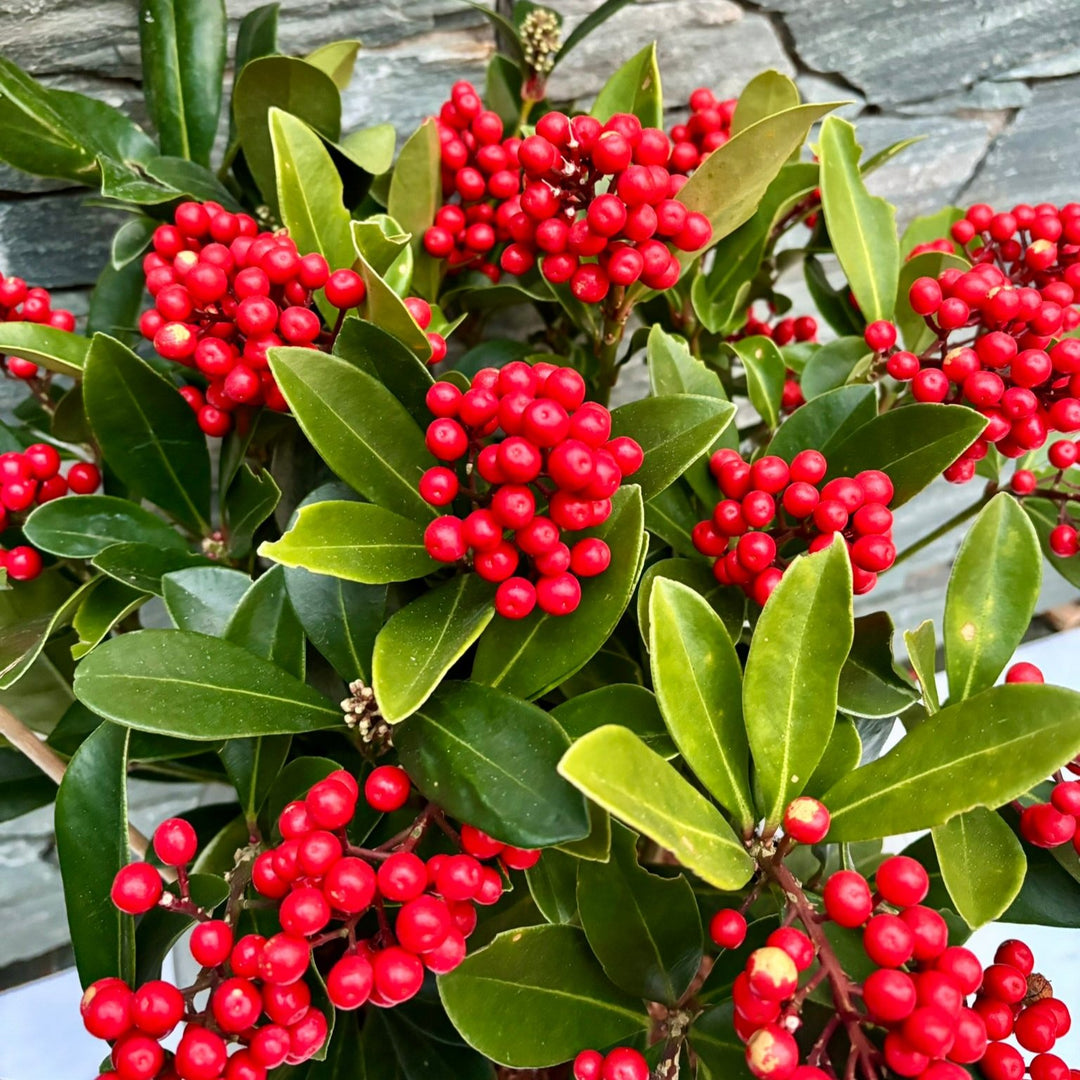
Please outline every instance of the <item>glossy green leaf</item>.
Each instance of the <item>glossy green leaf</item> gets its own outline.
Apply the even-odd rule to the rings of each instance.
[[[804,793],[816,797],[830,788],[859,765],[862,754],[862,744],[857,728],[852,720],[838,716],[831,735],[820,760],[806,786]]]
[[[112,239],[110,262],[114,269],[120,270],[129,265],[145,253],[149,247],[153,233],[158,223],[149,217],[140,216],[127,219],[117,230]]]
[[[738,889],[750,878],[754,865],[721,813],[672,767],[631,732],[620,726],[610,725],[596,729],[573,744],[559,764],[559,772],[595,802],[675,855],[681,864],[715,887],[727,891]]]
[[[304,57],[306,62],[320,69],[330,76],[339,90],[346,90],[351,80],[357,55],[362,43],[356,40],[341,40],[326,43]]]
[[[356,490],[372,500],[416,520],[427,523],[435,513],[419,495],[417,487],[421,475],[431,462],[421,430],[396,398],[375,378],[342,359],[299,348],[277,348],[270,350],[272,371],[301,427],[328,466]]]
[[[223,0],[140,0],[139,25],[144,90],[149,113],[158,133],[162,152],[208,164],[218,124],[222,93],[222,80],[226,56],[226,12]]]
[[[433,302],[436,297],[440,276],[440,263],[426,253],[422,244],[424,231],[434,222],[435,214],[442,203],[440,143],[435,122],[428,119],[404,144],[392,174],[386,210],[411,237],[411,244],[416,262],[415,279],[420,295]]]
[[[894,835],[935,826],[979,805],[994,808],[1018,797],[1080,751],[1080,695],[1055,686],[1012,684],[993,688],[942,709],[913,729],[889,753],[849,775],[822,796],[832,813],[830,840],[844,842]]]
[[[638,589],[637,612],[639,626],[644,641],[648,643],[650,632],[649,602],[654,584],[660,578],[670,579],[688,586],[703,596],[720,618],[729,638],[734,642],[741,638],[746,611],[746,598],[739,591],[720,586],[708,564],[700,559],[665,558],[651,564],[643,575]]]
[[[72,659],[79,660],[97,646],[114,627],[142,605],[148,598],[146,594],[111,578],[105,577],[89,591],[72,620],[72,627],[78,636],[78,641],[71,647]]]
[[[607,81],[596,96],[590,114],[604,124],[616,113],[628,113],[637,116],[645,127],[663,127],[663,107],[660,74],[657,62],[655,41],[648,45],[619,68]]]
[[[834,725],[840,674],[852,642],[853,624],[850,562],[844,544],[835,542],[821,552],[794,560],[764,607],[756,625],[745,667],[743,690],[743,709],[755,770],[755,785],[760,792],[767,823],[778,824],[788,803],[800,793],[820,760]]]
[[[75,695],[97,713],[125,726],[198,740],[299,733],[334,727],[342,724],[342,712],[314,690],[276,666],[227,641],[179,630],[142,630],[104,643],[78,666],[75,679]]]
[[[604,725],[618,724],[629,729],[654,751],[668,760],[676,755],[677,751],[669,735],[653,692],[639,685],[615,683],[576,695],[553,709],[550,713],[571,739],[575,740]]]
[[[620,406],[612,411],[612,437],[630,436],[640,444],[645,455],[643,464],[630,480],[640,486],[643,499],[648,500],[668,486],[711,446],[731,421],[735,411],[734,405],[720,398],[686,394],[677,394],[660,397],[649,397]]]
[[[727,346],[737,357],[745,371],[747,390],[751,403],[770,429],[775,429],[779,422],[779,414],[786,373],[786,365],[776,345],[768,338],[761,335],[742,339]]]
[[[220,566],[191,568],[168,574],[163,579],[163,595],[166,609],[177,628],[218,637],[224,636],[225,630],[237,606],[252,584],[248,575],[240,571]]]
[[[49,326],[22,321],[0,323],[0,350],[3,354],[29,360],[49,370],[59,374],[75,376],[81,375],[91,343],[87,338]]]
[[[283,564],[367,584],[378,584],[420,577],[437,570],[438,564],[426,553],[421,525],[372,503],[329,501],[303,506],[293,527],[278,541],[261,545],[259,554]]]
[[[840,673],[837,707],[840,711],[854,716],[880,718],[896,716],[918,698],[917,690],[897,672],[892,659],[892,644],[894,629],[891,617],[886,612],[877,612],[855,619],[852,647]]]
[[[394,613],[376,637],[372,662],[373,686],[382,716],[389,723],[397,723],[415,712],[427,699],[453,665],[477,639],[494,616],[494,587],[474,574],[463,573],[443,583]]]
[[[614,1045],[648,1029],[650,1021],[640,1001],[614,988],[593,956],[582,931],[568,926],[539,926],[508,931],[499,935],[490,946],[468,957],[455,971],[439,978],[439,992],[450,1019],[469,1044],[496,1062],[511,1067],[545,1068],[571,1059],[586,1045]],[[522,1016],[534,1017],[537,1022],[521,1025]]]
[[[159,517],[130,500],[104,495],[86,495],[53,500],[40,506],[28,517],[24,529],[27,540],[39,549],[58,555],[75,558],[88,558],[98,554],[113,544],[125,541],[151,543],[166,548],[186,549],[183,539],[177,532]]]
[[[915,631],[905,631],[904,637],[910,662],[922,691],[924,704],[930,714],[937,712],[940,706],[935,674],[936,660],[936,640],[932,620],[925,620]]]
[[[339,92],[330,76],[313,65],[296,58],[280,56],[266,56],[252,60],[240,72],[233,91],[232,110],[245,161],[262,194],[272,205],[276,204],[276,185],[273,150],[268,120],[269,110],[274,107],[298,117],[332,142],[339,138],[341,123],[341,101]]]
[[[356,1071],[356,1059],[339,1055],[339,1071],[330,1073],[316,1072],[307,1074],[305,1080],[333,1080],[347,1076],[355,1080],[428,1080],[433,1077],[452,1077],[456,1080],[491,1080],[493,1073],[491,1063],[467,1045],[450,1024],[437,998],[431,1001],[432,992],[426,989],[408,1003],[366,1018],[361,1033],[361,1053],[365,1057],[360,1072]],[[365,1054],[364,1039],[370,1030],[378,1041],[376,1049]],[[338,1014],[347,1020],[349,1014]]]
[[[805,449],[816,449],[828,456],[844,439],[877,415],[877,402],[874,387],[866,385],[852,385],[829,391],[808,401],[784,421],[768,446],[767,453],[777,455],[789,461],[799,452]]]
[[[838,338],[823,345],[807,363],[799,381],[805,397],[809,401],[829,391],[845,385],[870,353],[863,338],[855,335]]]
[[[1056,504],[1046,499],[1026,498],[1023,502],[1023,508],[1030,518],[1039,538],[1044,556],[1053,568],[1067,581],[1074,585],[1080,584],[1080,561],[1072,557],[1059,557],[1049,547],[1049,534],[1058,524],[1059,511]]]
[[[568,924],[576,921],[578,913],[576,891],[579,860],[571,855],[557,849],[546,850],[537,863],[526,871],[525,876],[529,891],[537,907],[548,922],[554,924]]]
[[[1002,916],[1019,893],[1027,870],[1027,859],[1020,841],[998,813],[985,807],[976,807],[932,829],[933,840],[944,882],[957,911],[974,930]]]
[[[263,5],[248,12],[240,21],[236,40],[234,69],[237,73],[241,72],[252,59],[277,53],[278,49],[278,19],[280,4],[275,2]]]
[[[0,747],[0,822],[8,822],[54,801],[57,790],[56,784],[19,751],[9,747]]]
[[[734,1004],[730,1001],[708,1008],[695,1019],[687,1037],[699,1060],[699,1075],[702,1080],[749,1080],[751,1074],[746,1064],[745,1045],[734,1031]]]
[[[927,325],[925,318],[912,311],[908,297],[912,283],[918,278],[925,276],[936,278],[946,268],[968,269],[969,263],[961,257],[939,252],[924,252],[904,262],[900,270],[895,321],[905,348],[920,355],[936,341],[936,332]]]
[[[688,346],[684,340],[666,332],[658,324],[651,327],[647,340],[647,356],[651,391],[654,396],[678,395],[683,394],[727,399],[718,375],[690,353]]]
[[[381,175],[389,170],[393,162],[396,134],[393,124],[384,123],[352,132],[342,138],[340,148],[348,155],[349,159],[373,176]]]
[[[139,316],[142,310],[145,280],[141,264],[136,260],[117,272],[109,262],[103,267],[92,290],[87,318],[87,332],[91,334],[100,332],[109,334],[129,345],[133,345],[140,335],[137,329]]]
[[[167,574],[195,567],[213,567],[212,563],[202,556],[193,554],[183,550],[136,542],[127,542],[112,545],[93,558],[92,565],[106,574],[136,589],[157,595],[163,595],[163,577]]]
[[[742,712],[742,667],[723,622],[699,593],[684,584],[660,577],[651,593],[649,645],[653,683],[665,723],[686,763],[717,801],[732,813],[741,828],[750,828],[756,819],[749,788],[749,750]]]
[[[356,268],[365,282],[366,292],[363,311],[369,321],[384,328],[398,338],[425,362],[431,355],[431,346],[425,332],[421,330],[398,294],[387,280],[375,271],[361,251],[356,260]],[[353,227],[358,252],[362,246],[359,237],[361,223],[355,221]]]
[[[98,333],[93,340],[85,365],[83,395],[86,412],[106,462],[134,493],[140,494],[200,534],[207,531],[210,512],[210,466],[205,437],[197,425],[195,415],[174,386],[117,340]]]
[[[45,573],[32,582],[19,582],[20,588],[0,593],[0,608],[3,612],[3,628],[0,632],[0,690],[7,690],[28,672],[52,635],[68,625],[87,596],[98,586],[100,579],[94,578],[75,590],[56,573]]]
[[[831,283],[821,261],[814,254],[807,254],[803,261],[805,283],[818,312],[838,336],[862,336],[865,328],[865,321],[851,302],[850,291],[846,283],[836,286]]]
[[[868,322],[892,318],[896,302],[900,261],[894,208],[883,199],[868,193],[858,165],[861,149],[856,140],[854,125],[833,115],[823,121],[818,144],[821,180],[822,205],[832,244],[862,313]]]
[[[256,655],[270,661],[302,680],[305,672],[305,635],[287,593],[284,568],[276,566],[252,583],[244,594],[230,617],[223,636],[227,639],[243,646]]]
[[[731,123],[732,136],[759,121],[782,111],[796,107],[800,104],[800,94],[794,82],[788,76],[771,69],[760,73],[750,80],[739,95]]]
[[[608,863],[582,862],[578,871],[577,904],[588,943],[613,983],[626,992],[645,999],[675,1005],[697,975],[703,952],[703,936],[695,893],[686,877],[664,878],[651,873],[637,863],[637,835],[618,825],[613,831],[611,857]]]
[[[350,318],[344,324],[335,342],[333,353],[377,378],[401,403],[418,423],[430,423],[431,414],[426,404],[426,394],[434,381],[428,368],[411,349],[385,329],[364,319]]]
[[[543,847],[587,836],[590,824],[584,798],[554,770],[571,741],[555,720],[537,707],[499,691],[469,682],[446,682],[407,720],[394,729],[394,742],[402,764],[418,788],[458,820],[468,822],[508,843],[527,848]]]
[[[126,774],[129,731],[111,724],[102,724],[81,746],[68,765],[56,797],[56,841],[67,913],[80,981],[84,987],[101,978],[120,977],[132,984],[134,973],[134,918],[120,912],[111,902],[110,891],[115,874],[128,862],[128,832]]]
[[[699,555],[693,543],[692,533],[702,516],[700,509],[695,503],[688,486],[676,481],[650,499],[645,508],[645,526],[649,532],[670,546],[674,553],[696,559]]]
[[[976,439],[985,426],[985,418],[973,410],[955,405],[919,403],[886,412],[854,431],[829,456],[830,476],[854,476],[861,470],[874,469],[885,471],[893,482],[895,493],[889,507],[894,509],[907,501],[930,483]]]
[[[638,578],[645,535],[640,488],[624,485],[614,494],[612,514],[602,526],[587,533],[605,539],[612,551],[612,561],[605,573],[582,581],[582,600],[577,610],[569,616],[550,616],[535,610],[527,618],[511,622],[501,618],[490,626],[480,640],[472,672],[473,679],[525,698],[535,698],[554,688],[585,665],[610,636],[630,600]]]
[[[187,194],[200,201],[218,201],[225,209],[235,212],[243,208],[227,187],[206,166],[175,156],[160,155],[148,160],[142,167],[146,175],[182,193]]]
[[[993,685],[1025,635],[1038,602],[1041,580],[1042,558],[1037,535],[1029,518],[1014,497],[1001,491],[982,509],[963,540],[953,566],[946,595],[943,629],[946,668],[951,702],[969,697]]]
[[[227,551],[232,558],[240,558],[250,553],[255,532],[275,510],[282,495],[271,473],[265,469],[261,469],[256,473],[250,465],[244,462],[230,483],[224,502],[224,511],[227,527]]]

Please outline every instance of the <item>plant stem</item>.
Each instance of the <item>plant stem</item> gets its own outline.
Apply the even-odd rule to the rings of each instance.
[[[898,554],[892,566],[897,566],[947,534],[960,525],[977,514],[989,501],[992,493],[985,493],[980,499],[957,513],[943,523]]]
[[[618,352],[632,306],[625,304],[625,287],[619,286],[612,291],[610,304],[605,305],[602,329],[594,344],[594,353],[598,362],[599,369],[597,394],[600,403],[606,405],[610,397],[610,393],[618,378]]]

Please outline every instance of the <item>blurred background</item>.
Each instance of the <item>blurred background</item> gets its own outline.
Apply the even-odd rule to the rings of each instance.
[[[906,137],[925,137],[871,176],[870,187],[898,205],[900,224],[950,203],[1066,202],[1080,197],[1080,2],[1066,0],[636,0],[572,53],[548,86],[553,97],[586,103],[617,65],[655,38],[672,123],[695,86],[708,86],[721,96],[734,96],[755,72],[772,67],[794,78],[807,100],[851,100],[841,114],[857,121],[859,138],[868,154]],[[93,1075],[96,1050],[78,1029],[76,980],[71,972],[26,986],[71,964],[48,807],[0,827],[0,1080],[56,1080]],[[328,41],[354,37],[364,42],[345,101],[343,130],[391,121],[403,137],[443,102],[453,81],[467,78],[480,87],[496,44],[491,25],[480,12],[454,0],[284,0],[280,16],[281,49],[299,56]],[[0,0],[0,52],[49,84],[101,97],[142,121],[136,0]],[[23,176],[0,164],[0,270],[54,290],[55,304],[83,315],[89,289],[106,257],[119,215],[83,205],[87,194]],[[960,539],[959,533],[944,537],[886,576],[861,610],[888,608],[900,629],[940,616],[949,564]],[[900,550],[977,497],[977,483],[955,489],[941,482],[905,508],[896,531]],[[193,787],[132,784],[132,820],[146,833],[162,818],[196,800]],[[1074,590],[1048,567],[1034,638],[1080,623]],[[1044,664],[1048,679],[1080,687],[1079,632],[1033,644],[1028,659]],[[1078,991],[1076,935],[1056,930],[1040,937],[1042,967],[1064,995],[1067,970]],[[0,699],[25,718],[33,718],[35,687],[27,679]],[[569,31],[599,0],[551,0]],[[226,0],[232,29],[262,0]],[[795,315],[811,310],[798,282],[791,287]],[[0,416],[19,394],[0,381]],[[1008,936],[996,927],[988,937]]]

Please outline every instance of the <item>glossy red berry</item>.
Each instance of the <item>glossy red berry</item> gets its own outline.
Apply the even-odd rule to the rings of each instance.
[[[824,885],[823,901],[827,915],[841,926],[850,927],[858,926],[865,922],[873,909],[873,902],[869,886],[863,876],[855,871],[841,870],[832,874]]]
[[[783,819],[783,827],[786,835],[803,844],[813,844],[820,843],[828,833],[830,822],[830,815],[827,809],[819,800],[806,796],[800,796],[791,802],[785,811]]]
[[[376,767],[364,781],[364,797],[372,808],[384,813],[389,813],[401,809],[408,800],[411,789],[411,783],[407,773],[399,767],[388,765]]]
[[[747,922],[745,916],[740,912],[734,909],[721,909],[711,918],[709,926],[709,935],[714,944],[721,948],[730,949],[737,949],[742,945],[745,939],[747,930]]]
[[[146,862],[136,862],[123,867],[116,875],[110,893],[112,901],[117,908],[127,914],[141,914],[147,912],[157,904],[163,893],[163,886],[161,878],[157,870]]]
[[[170,866],[184,866],[193,859],[197,848],[197,837],[194,829],[188,822],[178,818],[171,818],[161,823],[154,832],[153,839],[154,851],[163,864]]]

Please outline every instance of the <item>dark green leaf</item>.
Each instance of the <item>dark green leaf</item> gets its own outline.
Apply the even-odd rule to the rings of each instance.
[[[637,116],[645,127],[663,127],[663,108],[660,75],[656,55],[656,42],[648,45],[618,69],[607,81],[598,93],[591,110],[590,114],[602,123],[606,123],[614,114],[627,113]]]
[[[223,635],[227,639],[243,646],[258,656],[270,661],[302,680],[305,672],[305,640],[303,628],[293,609],[286,589],[285,570],[276,565],[252,584],[243,595],[229,619]]]
[[[895,493],[890,507],[902,505],[930,483],[976,439],[985,426],[985,418],[975,411],[961,406],[921,403],[888,411],[860,427],[843,441],[829,457],[830,476],[853,476],[860,471],[874,469],[885,471],[893,482]]]
[[[142,167],[146,175],[182,193],[187,194],[200,201],[217,201],[226,209],[234,212],[242,209],[235,197],[207,167],[181,157],[163,155],[149,159]]]
[[[452,1077],[456,1080],[492,1080],[494,1073],[491,1063],[466,1045],[449,1025],[441,1008],[437,1006],[418,1009],[421,999],[415,998],[405,1006],[379,1012],[377,1017],[369,1016],[364,1025],[364,1034],[370,1025],[381,1040],[377,1054],[382,1059],[357,1075],[354,1060],[349,1059],[343,1070],[326,1076],[326,1080],[349,1077],[359,1080],[394,1080],[399,1076],[404,1080],[428,1080],[433,1077]],[[437,1008],[440,1020],[453,1035],[453,1041],[443,1037],[443,1032],[432,1030],[432,1020]],[[309,1074],[306,1080],[318,1080],[322,1073]]]
[[[200,740],[279,734],[293,734],[338,726],[343,721],[341,712],[317,692],[274,665],[256,657],[243,648],[226,641],[185,631],[145,630],[105,642],[77,667],[75,682],[75,694],[94,711],[125,726]]]
[[[72,627],[80,639],[72,647],[71,652],[73,660],[79,660],[99,644],[114,626],[139,607],[148,599],[147,595],[109,577],[104,577],[89,591],[72,620]]]
[[[703,938],[700,917],[693,889],[685,877],[661,878],[638,865],[635,833],[617,826],[612,835],[612,857],[608,863],[584,862],[579,865],[577,899],[583,928],[590,946],[614,984],[634,996],[675,1006],[696,975],[702,958]]]
[[[1056,504],[1044,499],[1027,498],[1023,502],[1023,507],[1034,525],[1042,547],[1044,556],[1059,574],[1067,581],[1074,585],[1080,584],[1080,561],[1072,557],[1063,558],[1055,554],[1049,547],[1049,533],[1059,524],[1059,512]]]
[[[816,797],[836,784],[846,775],[858,767],[862,754],[862,745],[858,731],[853,721],[839,716],[821,758],[806,786],[805,793]]]
[[[677,752],[668,734],[654,694],[642,686],[631,684],[611,684],[573,697],[553,709],[551,714],[571,739],[575,740],[604,725],[617,724],[626,727],[639,737],[648,747],[665,758],[673,758]]]
[[[585,1046],[615,1044],[647,1029],[650,1021],[640,1002],[613,987],[590,951],[583,932],[569,926],[541,926],[501,933],[490,946],[468,957],[455,971],[439,979],[440,994],[452,1023],[471,1045],[498,1063],[513,1067],[542,1068],[570,1060]],[[522,1016],[534,1017],[537,1023],[520,1024]]]
[[[84,987],[101,978],[120,977],[132,984],[134,973],[134,919],[120,912],[111,902],[110,891],[114,876],[128,860],[128,835],[126,774],[129,731],[116,725],[104,724],[86,739],[69,763],[56,798],[56,840],[68,920],[80,981]]]
[[[525,698],[534,698],[554,688],[585,665],[609,637],[630,600],[638,578],[644,538],[640,488],[624,485],[614,494],[612,514],[602,526],[588,533],[605,539],[612,551],[612,561],[605,573],[582,581],[582,598],[579,608],[569,616],[551,616],[535,611],[526,618],[512,622],[499,618],[480,639],[473,668],[473,679]]]
[[[452,666],[478,638],[494,616],[494,588],[475,574],[463,573],[429,591],[395,613],[376,636],[372,664],[373,686],[382,717],[391,724],[404,720],[425,702]]]
[[[799,452],[805,449],[816,449],[829,456],[833,448],[841,443],[845,438],[877,415],[877,403],[874,387],[866,385],[853,385],[830,391],[808,401],[783,422],[767,449],[767,453],[777,455],[789,461]]]
[[[555,773],[555,767],[571,742],[556,722],[539,708],[495,690],[472,683],[447,682],[410,718],[394,730],[394,742],[402,764],[420,790],[458,820],[465,821],[513,845],[532,848],[583,838],[589,831],[589,819],[583,797]]]
[[[98,333],[94,338],[86,360],[83,388],[85,410],[107,463],[132,491],[142,495],[199,533],[209,530],[210,467],[205,438],[197,424],[195,415],[174,386],[117,340]]]
[[[177,628],[219,637],[223,635],[235,609],[251,585],[251,579],[243,572],[219,566],[191,568],[168,574],[163,579],[163,593],[166,609]]]
[[[7,690],[28,672],[53,634],[68,625],[85,599],[100,584],[101,578],[94,578],[75,590],[56,573],[45,573],[32,582],[19,582],[19,588],[0,593],[0,604],[4,613],[3,628],[0,632],[0,690]]]
[[[249,12],[241,19],[236,40],[234,70],[239,74],[252,59],[273,54],[278,51],[278,27],[279,3],[269,3],[256,8]]]
[[[645,525],[648,531],[669,545],[675,553],[697,559],[699,555],[693,543],[692,532],[702,516],[685,484],[676,481],[650,499],[645,508]]]
[[[846,284],[837,288],[832,285],[821,262],[813,255],[808,255],[803,259],[805,281],[811,297],[820,314],[837,334],[842,336],[851,335],[862,337],[865,327],[865,321],[851,302],[849,295],[850,291]]]
[[[229,555],[234,558],[240,558],[250,553],[254,533],[273,512],[282,494],[268,469],[260,469],[257,474],[248,463],[243,463],[229,486],[225,500],[224,511],[227,523],[227,546]]]
[[[822,796],[832,813],[830,840],[843,842],[887,836],[932,827],[976,806],[995,808],[1022,794],[1080,751],[1080,695],[1055,686],[1012,684],[993,688],[945,708],[915,727],[888,754],[852,773]]]
[[[0,323],[0,350],[3,354],[29,360],[51,371],[66,375],[79,376],[82,372],[90,346],[88,339],[50,326],[22,321]]]
[[[708,1008],[696,1018],[688,1034],[689,1041],[706,1072],[702,1080],[749,1080],[751,1074],[746,1064],[745,1045],[734,1031],[734,1009],[732,1001]]]
[[[809,401],[829,391],[845,385],[870,352],[862,336],[845,336],[826,343],[808,361],[799,380],[805,397]]]
[[[945,660],[951,702],[970,697],[992,686],[1009,661],[1026,632],[1038,601],[1041,582],[1042,559],[1037,536],[1030,520],[1013,496],[1001,491],[982,509],[965,537],[954,562],[947,589],[943,626]]]
[[[350,318],[344,324],[334,344],[333,354],[355,365],[376,378],[401,402],[418,423],[429,423],[431,416],[426,404],[426,393],[434,381],[427,367],[412,350],[386,330],[364,319]]]
[[[431,461],[422,432],[401,404],[381,383],[346,360],[299,348],[278,348],[271,350],[271,368],[302,429],[330,468],[361,494],[425,524],[434,516],[432,509],[420,496],[417,487],[420,477]]]
[[[577,873],[580,860],[557,849],[552,849],[544,852],[539,861],[526,871],[526,879],[530,894],[546,920],[553,924],[567,924],[575,921],[578,913],[576,892],[577,888]]]
[[[653,681],[660,710],[682,757],[712,796],[733,814],[739,827],[750,829],[756,819],[749,787],[749,751],[742,710],[742,667],[724,625],[703,596],[684,584],[660,577],[651,591],[649,645]]]
[[[625,727],[611,725],[598,728],[575,742],[559,763],[559,772],[596,803],[676,856],[682,865],[722,891],[739,889],[750,878],[754,865],[720,811],[670,765]]]
[[[163,595],[163,576],[185,569],[197,567],[212,567],[212,563],[203,557],[180,549],[165,549],[156,545],[134,542],[111,545],[93,558],[92,565],[104,573],[138,590],[157,595]]]
[[[840,711],[854,716],[880,718],[896,716],[919,697],[909,681],[897,672],[892,660],[892,644],[894,629],[891,617],[886,612],[877,612],[855,619],[852,647],[840,674],[837,706]]]
[[[18,750],[5,746],[0,748],[0,822],[7,822],[53,801],[56,796],[57,788],[55,782],[43,773]]]
[[[743,690],[743,708],[755,770],[755,785],[760,792],[767,823],[778,824],[789,802],[800,793],[819,762],[834,725],[839,677],[853,639],[851,568],[845,545],[835,542],[819,553],[800,557],[791,564],[765,606],[757,622],[746,663]]]
[[[56,499],[39,506],[27,519],[24,529],[27,539],[38,548],[57,555],[75,558],[88,558],[100,553],[113,544],[128,541],[153,544],[159,547],[186,550],[186,545],[178,533],[159,517],[130,500],[104,495],[85,495],[72,498]]]

